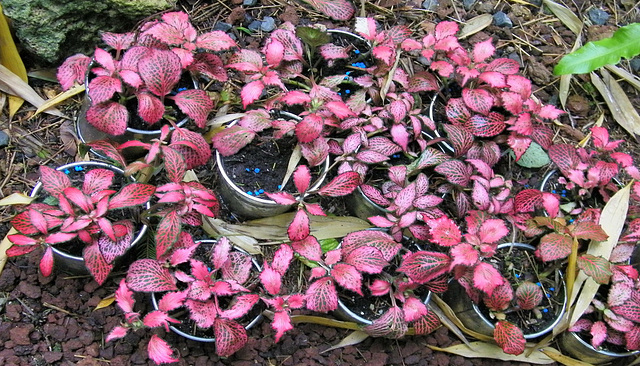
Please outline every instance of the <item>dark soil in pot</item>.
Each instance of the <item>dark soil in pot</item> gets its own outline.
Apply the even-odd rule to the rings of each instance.
[[[292,176],[284,186],[280,186],[287,171],[289,158],[296,144],[296,138],[287,136],[277,140],[270,138],[263,138],[259,141],[255,140],[232,156],[222,157],[224,164],[224,169],[237,186],[244,190],[249,195],[261,198],[268,199],[264,192],[276,192],[281,190],[294,194],[296,190]],[[311,187],[321,175],[319,167],[311,167],[312,177]]]
[[[532,251],[514,247],[501,249],[492,257],[491,262],[512,286],[515,290],[518,284],[524,281],[529,281],[537,284],[543,291],[544,296],[541,304],[536,307],[538,311],[522,310],[514,306],[504,311],[507,320],[522,329],[525,334],[534,334],[544,330],[553,324],[563,310],[565,298],[564,280],[556,272],[547,270],[550,273],[542,273],[545,269],[542,263],[537,262]],[[492,319],[489,309],[483,304],[479,304],[478,308],[486,319]]]

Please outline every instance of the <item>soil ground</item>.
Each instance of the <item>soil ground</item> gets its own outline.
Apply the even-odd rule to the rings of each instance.
[[[130,334],[120,341],[104,343],[106,333],[121,321],[121,315],[114,305],[94,311],[100,300],[114,293],[118,278],[109,280],[101,287],[88,277],[73,278],[57,273],[45,279],[38,273],[36,255],[29,258],[11,259],[0,276],[0,365],[135,365],[154,364],[146,357],[146,345],[151,333]],[[468,366],[473,365],[529,365],[525,363],[465,358],[431,350],[428,345],[446,347],[459,342],[444,326],[429,335],[392,340],[369,338],[358,344],[323,352],[347,336],[351,331],[310,324],[299,324],[275,345],[269,322],[264,322],[249,331],[250,340],[246,347],[227,360],[216,357],[213,345],[196,343],[168,333],[165,338],[180,355],[182,365],[440,365]],[[571,49],[576,36],[535,0],[530,2],[493,0],[479,1],[439,0],[433,11],[422,10],[420,1],[375,0],[366,4],[365,13],[373,16],[384,25],[405,24],[421,32],[444,20],[454,20],[463,23],[481,14],[505,13],[513,23],[512,27],[491,25],[467,39],[472,43],[492,36],[500,54],[521,61],[523,74],[533,80],[537,97],[543,101],[557,104],[559,79],[552,74],[552,69],[562,55]],[[56,166],[75,160],[76,146],[72,121],[41,115],[31,118],[35,110],[26,103],[11,120],[5,105],[0,116],[0,128],[11,137],[10,145],[0,149],[0,199],[15,192],[28,192],[36,184],[38,165]],[[180,0],[177,7],[188,12],[199,29],[209,30],[220,21],[247,28],[252,20],[272,16],[279,23],[287,20],[297,25],[321,22],[332,28],[350,28],[352,21],[343,23],[331,21],[297,2],[284,0],[259,0],[256,6],[242,6],[242,0],[234,0],[230,3],[199,0]],[[617,125],[600,96],[592,89],[586,76],[576,76],[570,88],[566,115],[561,118],[557,138],[572,143],[579,141],[600,116],[604,114],[604,123],[615,139],[624,139],[626,149],[640,162],[640,145]],[[611,34],[618,26],[640,21],[640,10],[633,0],[597,1],[574,0],[565,4],[583,19],[588,19],[587,12],[593,8],[604,10],[610,16],[604,25],[592,25],[590,20],[585,21],[586,40],[593,40]],[[51,97],[60,91],[57,84],[31,79],[31,85],[44,97]],[[6,235],[13,212],[8,206],[0,209],[0,239]],[[243,45],[259,46],[262,35],[259,30],[253,37],[238,31],[238,41]],[[638,91],[622,81],[624,88],[636,109],[640,109]],[[79,98],[61,107],[69,116],[74,116],[80,108]],[[215,168],[199,171],[199,178],[205,183],[215,180]],[[534,180],[541,176],[540,172],[521,170],[514,173],[521,178]],[[638,75],[626,60],[620,66]],[[28,65],[31,72],[41,65]]]

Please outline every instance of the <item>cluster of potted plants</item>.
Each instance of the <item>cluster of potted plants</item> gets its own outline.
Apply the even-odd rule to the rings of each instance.
[[[554,143],[549,121],[563,113],[553,106],[541,104],[532,94],[531,81],[518,74],[519,63],[506,58],[494,58],[496,51],[490,38],[467,49],[458,42],[456,23],[444,21],[419,39],[404,25],[381,30],[372,18],[357,18],[353,34],[317,26],[296,28],[286,22],[266,38],[260,50],[241,48],[221,30],[199,35],[184,13],[174,12],[142,25],[138,33],[103,35],[107,49],[97,48],[93,57],[73,55],[60,67],[58,76],[64,90],[79,82],[87,86],[87,107],[80,120],[111,136],[132,132],[123,139],[84,141],[97,153],[123,168],[41,168],[43,193],[34,189],[37,200],[23,208],[11,222],[20,233],[8,237],[14,244],[8,255],[22,255],[44,246],[40,269],[45,276],[51,274],[55,252],[77,240],[85,265],[100,285],[135,240],[135,223],[153,225],[154,258],[140,258],[130,265],[116,292],[116,302],[124,313],[124,323],[110,331],[107,342],[123,337],[131,329],[163,327],[184,335],[194,331],[207,341],[215,341],[217,354],[229,357],[247,342],[246,328],[254,324],[265,307],[272,309],[276,342],[291,328],[291,309],[348,314],[370,335],[399,338],[413,325],[416,334],[429,333],[440,321],[426,306],[431,293],[443,293],[466,326],[480,324],[479,332],[490,335],[506,353],[523,354],[526,340],[548,333],[563,316],[578,268],[609,289],[594,298],[588,313],[569,330],[577,334],[586,333],[594,350],[606,342],[628,350],[640,350],[637,310],[638,273],[629,259],[640,236],[637,206],[628,212],[625,233],[609,259],[583,253],[588,241],[604,241],[608,236],[599,225],[599,210],[620,188],[626,176],[640,180],[640,174],[629,155],[616,151],[621,142],[611,141],[605,128],[592,127],[593,150]],[[222,236],[214,240],[193,240],[203,216],[216,217],[220,209],[219,197],[241,218],[266,217],[294,209],[284,242],[261,259],[253,258]],[[312,230],[312,216],[327,216],[321,204],[331,197],[352,198],[353,210],[379,230],[354,231],[329,243],[318,240]],[[534,144],[546,149],[558,170],[553,190],[528,188],[511,176],[505,161],[511,151],[517,161]],[[231,123],[205,135],[209,115],[216,107],[205,90],[191,88],[201,80],[222,82],[234,79],[238,97],[228,103],[241,114]],[[188,170],[209,164],[214,146],[218,171],[225,181],[215,188],[185,179]],[[155,334],[148,345],[149,357],[157,363],[177,362],[169,345]],[[306,268],[307,282],[297,293],[282,283],[294,260]],[[364,319],[349,309],[349,297],[383,305],[371,319]],[[155,310],[144,315],[136,311],[133,293],[151,293]],[[143,140],[135,121],[160,128]],[[133,175],[154,170],[145,183],[135,182]],[[640,182],[632,186],[632,200],[640,201]],[[573,192],[571,205],[557,190]],[[594,204],[581,199],[598,193]],[[114,170],[125,178],[114,181]],[[404,69],[403,58],[413,65]],[[272,181],[261,180],[273,172]]]

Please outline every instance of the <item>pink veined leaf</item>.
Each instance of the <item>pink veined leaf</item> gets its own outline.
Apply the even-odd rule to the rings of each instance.
[[[309,169],[306,165],[299,165],[296,169],[293,174],[294,183],[298,192],[303,195],[308,189],[311,181],[311,173]]]
[[[302,156],[306,159],[309,166],[318,166],[325,162],[329,152],[329,147],[326,138],[318,138],[308,143],[300,143],[301,150]]]
[[[108,189],[111,186],[114,175],[113,171],[106,169],[92,169],[85,174],[83,185],[82,192],[88,195],[92,195],[97,192]]]
[[[230,281],[234,281],[241,284],[247,282],[251,274],[252,266],[251,257],[247,254],[237,251],[233,251],[228,254],[230,259],[222,268],[222,279]]]
[[[178,308],[178,307],[182,306],[187,296],[187,291],[180,291],[178,292],[168,292],[162,297],[158,303],[158,309],[164,312],[168,312]]]
[[[375,337],[383,337],[395,339],[400,338],[405,335],[408,329],[408,326],[404,318],[404,314],[401,308],[397,306],[392,306],[378,318],[374,320],[372,324],[367,326],[362,329],[365,333]]]
[[[61,85],[62,89],[66,91],[72,87],[74,83],[83,84],[84,82],[87,71],[91,62],[91,58],[82,54],[76,54],[67,58],[59,68],[58,68],[56,76]]]
[[[126,279],[129,288],[134,291],[151,292],[176,291],[177,288],[172,277],[167,268],[163,267],[158,261],[150,259],[141,259],[134,262],[129,268]]]
[[[492,137],[497,135],[501,133],[506,127],[503,114],[494,112],[489,112],[487,116],[478,115],[474,115],[467,121],[467,125],[471,133],[476,136],[481,137]]]
[[[308,143],[319,137],[324,125],[323,119],[319,115],[312,113],[305,116],[301,121],[296,124],[295,131],[296,135],[299,141],[303,143]]]
[[[229,156],[234,154],[251,142],[256,135],[255,132],[240,126],[235,125],[227,128],[215,134],[212,139],[214,148],[223,156]]]
[[[309,310],[321,312],[325,313],[337,309],[338,303],[338,295],[333,280],[329,277],[322,277],[313,282],[308,288],[306,292],[307,306]]]
[[[591,345],[596,349],[600,347],[602,343],[606,340],[607,336],[607,326],[605,322],[601,321],[595,321],[591,327],[590,332],[592,337],[591,341]]]
[[[446,61],[436,61],[431,63],[430,68],[431,70],[435,71],[441,76],[446,78],[451,77],[452,72],[453,74],[454,69],[453,65]]]
[[[137,93],[138,103],[138,113],[141,118],[150,125],[154,124],[161,120],[163,116],[165,111],[165,107],[162,101],[157,97],[150,93],[145,92]]]
[[[123,88],[121,80],[117,78],[104,75],[106,76],[98,76],[93,79],[89,82],[88,89],[88,94],[91,100],[92,104],[96,104],[104,102],[109,100],[113,97],[115,93],[121,93],[123,90]]]
[[[361,291],[362,283],[362,276],[360,272],[353,266],[345,263],[337,263],[332,267],[331,271],[331,275],[340,286],[347,289],[359,294],[363,296],[362,289]]]
[[[128,49],[132,44],[135,39],[135,33],[131,32],[121,33],[103,32],[101,35],[101,39],[109,46],[118,51]]]
[[[352,192],[361,182],[360,176],[358,173],[351,171],[342,173],[333,179],[328,183],[318,190],[318,194],[322,196],[337,197],[346,195]]]
[[[39,169],[40,174],[43,185],[43,189],[50,194],[55,197],[63,193],[66,188],[71,187],[71,183],[68,176],[64,173],[43,165]]]
[[[492,87],[497,88],[503,88],[507,87],[506,79],[504,75],[498,72],[492,71],[488,71],[486,72],[482,72],[478,77],[478,79],[483,81],[488,84]]]
[[[120,282],[118,288],[115,293],[115,298],[118,305],[125,313],[132,313],[135,302],[133,297],[133,293],[127,286],[124,277]]]
[[[426,306],[421,300],[417,298],[412,296],[407,298],[404,303],[403,308],[404,318],[406,322],[411,322],[415,321],[424,316],[429,312]]]
[[[520,66],[517,61],[511,59],[505,58],[499,58],[494,60],[486,67],[486,71],[494,71],[499,72],[505,75],[512,75],[518,73]]]
[[[195,55],[192,63],[187,67],[191,72],[197,74],[201,74],[207,77],[221,82],[225,82],[228,80],[228,76],[224,67],[223,62],[218,55],[207,53],[200,53]]]
[[[288,236],[291,241],[299,241],[303,240],[309,236],[310,232],[310,223],[309,218],[307,214],[304,210],[298,210],[295,215],[293,220],[290,224],[287,230]]]
[[[478,262],[479,258],[479,254],[477,250],[471,245],[467,243],[461,243],[451,248],[450,252],[453,260],[451,264],[453,266],[459,265],[466,266],[473,266]]]
[[[624,335],[626,348],[630,350],[636,350],[640,349],[640,326],[636,325],[631,329],[631,331],[625,333]]]
[[[96,141],[87,143],[88,146],[104,155],[110,159],[115,161],[122,166],[126,166],[127,165],[115,146],[110,142],[106,140],[100,140]]]
[[[155,191],[155,186],[143,183],[132,183],[125,186],[109,200],[109,209],[122,208],[135,206],[144,204],[149,201],[149,200]]]
[[[148,354],[150,359],[156,363],[159,364],[176,362],[180,361],[176,358],[172,357],[173,352],[170,346],[165,341],[155,334],[154,334],[149,341],[147,348]]]
[[[391,283],[380,279],[375,279],[372,283],[368,285],[368,287],[370,291],[373,296],[382,296],[388,294],[391,289]]]
[[[221,237],[217,242],[213,249],[211,253],[211,261],[215,270],[220,270],[229,260],[229,253],[231,252],[232,246],[230,240],[226,237]],[[205,275],[208,277],[208,271]]]
[[[211,31],[203,34],[197,37],[196,42],[196,48],[202,48],[207,49],[215,52],[224,51],[228,50],[232,48],[237,47],[236,43],[229,35],[222,31]]]
[[[501,285],[496,287],[490,295],[483,296],[483,301],[486,306],[492,311],[501,312],[509,308],[514,295],[511,286],[507,281]]]
[[[624,304],[616,306],[612,306],[611,309],[614,313],[623,317],[636,323],[640,322],[640,305],[632,299],[628,299]]]
[[[610,262],[602,257],[597,257],[590,254],[585,254],[578,257],[577,262],[578,268],[584,271],[586,275],[591,277],[596,283],[603,284],[607,284],[612,274],[610,267]]]
[[[451,262],[451,258],[443,253],[423,251],[418,251],[405,256],[400,267],[396,271],[402,272],[417,283],[426,283],[445,273],[449,269]]]
[[[324,14],[336,20],[349,20],[353,15],[355,11],[353,5],[349,2],[345,0],[311,0],[307,2],[314,8]]]
[[[391,261],[399,251],[402,245],[394,240],[392,236],[383,231],[371,230],[363,230],[361,231],[351,232],[343,238],[341,245],[343,256],[358,248],[367,246],[375,248],[380,251],[385,261]]]
[[[440,88],[437,80],[435,76],[431,73],[425,71],[419,72],[409,79],[409,83],[407,91],[413,93],[413,92],[436,91]]]
[[[348,117],[355,117],[354,113],[347,104],[341,101],[330,101],[325,104],[325,107],[333,113],[337,118],[341,119],[345,119]]]
[[[459,244],[462,238],[462,233],[456,223],[445,215],[444,215],[436,219],[430,220],[427,223],[430,228],[430,232],[432,236],[432,241],[441,246],[453,246]]]
[[[297,105],[299,104],[301,105],[312,102],[310,97],[309,94],[303,92],[298,90],[294,90],[287,92],[280,97],[279,101],[288,105]]]
[[[220,316],[224,318],[231,319],[236,319],[240,318],[248,313],[259,299],[259,295],[255,294],[244,294],[235,297],[233,305],[228,309],[222,312],[221,312]]]
[[[288,245],[282,244],[279,248],[274,255],[271,265],[273,269],[282,275],[284,275],[292,260],[294,255],[292,248]]]
[[[292,205],[296,203],[297,203],[297,201],[295,197],[289,193],[285,192],[276,192],[272,193],[266,192],[264,193],[272,200],[281,205]]]
[[[247,109],[247,106],[259,99],[266,85],[260,80],[255,80],[249,83],[248,83],[242,88],[241,93],[241,99],[243,104],[243,108]]]
[[[494,104],[494,99],[489,92],[483,89],[470,89],[464,88],[462,94],[462,96],[465,103],[470,109],[481,114],[488,115],[490,110]]]
[[[48,246],[47,247],[43,256],[40,261],[39,266],[40,271],[42,275],[46,277],[50,276],[53,270],[54,262],[53,255],[53,251],[52,247]]]
[[[214,107],[213,102],[204,90],[196,89],[190,89],[179,92],[172,98],[175,102],[179,109],[189,116],[196,124],[199,128],[204,128],[207,121],[207,117]]]
[[[444,124],[443,127],[447,134],[449,141],[454,149],[454,156],[457,157],[463,156],[473,146],[474,140],[474,136],[466,128],[462,127],[464,124],[459,125],[451,124]],[[462,123],[466,123],[467,119],[466,120]]]
[[[480,240],[484,243],[496,243],[507,235],[510,232],[505,223],[502,219],[487,219],[481,226],[479,230],[479,234]]]
[[[482,262],[477,264],[473,270],[473,283],[475,287],[485,292],[490,295],[494,289],[504,283],[504,279],[500,273],[489,263]]]
[[[501,320],[496,323],[494,331],[494,338],[497,344],[502,348],[505,353],[517,355],[522,354],[525,349],[525,345],[526,341],[523,335],[522,330],[513,324],[507,321]]]
[[[389,264],[384,258],[381,252],[376,248],[368,246],[362,246],[364,247],[359,247],[343,255],[345,263],[352,265],[359,271],[372,274],[381,273],[385,266]]]
[[[112,269],[113,265],[106,262],[101,253],[97,243],[94,243],[90,245],[85,247],[83,251],[83,258],[85,262],[85,265],[91,274],[98,284],[102,285],[108,276]]]
[[[305,258],[309,260],[317,261],[321,260],[322,250],[320,244],[315,236],[309,235],[305,239],[297,241],[292,241],[291,245],[294,251]]]
[[[495,51],[495,48],[492,43],[492,39],[490,38],[486,40],[475,44],[472,52],[473,56],[473,63],[481,63],[493,55]]]
[[[453,124],[459,126],[465,126],[468,120],[472,116],[464,101],[462,98],[451,98],[447,103],[445,110],[446,115],[448,120]]]
[[[330,44],[325,44],[319,47],[319,50],[323,58],[327,60],[344,59],[348,58],[349,56],[346,48],[335,44],[329,43]]]
[[[542,199],[542,192],[536,189],[526,189],[521,191],[516,195],[514,203],[516,212],[533,212],[537,206],[541,203]]]
[[[161,98],[170,93],[179,80],[181,75],[181,66],[179,57],[174,53],[168,50],[163,50],[155,49],[138,61],[138,71],[145,84],[150,91]]]
[[[170,181],[176,183],[182,182],[183,179],[186,173],[186,165],[184,159],[180,153],[173,149],[163,145],[163,158],[167,175]]]
[[[143,321],[144,325],[152,328],[157,327],[163,326],[167,332],[169,329],[169,322],[178,322],[177,320],[171,319],[167,313],[159,310],[156,310],[151,312],[144,316]]]
[[[543,299],[544,295],[540,286],[528,281],[525,281],[518,286],[515,293],[517,303],[520,308],[527,310],[533,309],[541,303]]]
[[[529,99],[531,95],[531,80],[523,76],[519,75],[509,75],[506,80],[509,87],[510,91],[518,93],[523,99],[525,101]]]
[[[426,315],[415,321],[413,326],[417,335],[422,335],[429,334],[437,329],[441,326],[441,322],[437,315],[432,311],[428,311]]]
[[[87,111],[86,117],[88,122],[101,131],[111,135],[121,135],[125,133],[129,117],[129,114],[125,106],[115,102],[107,102],[91,106]]]
[[[575,225],[571,230],[571,235],[579,239],[586,239],[593,240],[601,242],[607,240],[608,236],[604,231],[601,226],[597,223],[589,221],[578,221]]]
[[[536,252],[544,262],[548,261],[565,258],[571,253],[572,241],[571,237],[556,233],[549,233],[541,238]]]
[[[269,294],[274,295],[279,294],[281,288],[282,282],[282,275],[272,268],[272,267],[265,263],[259,277],[262,284],[265,289]]]
[[[107,336],[105,340],[105,342],[110,342],[110,341],[122,338],[127,335],[128,332],[130,328],[122,326],[115,326]]]
[[[442,163],[435,167],[435,171],[440,174],[444,175],[450,183],[458,185],[463,187],[467,186],[470,179],[471,174],[471,170],[469,166],[458,160],[452,159]]]
[[[459,28],[457,23],[452,21],[444,21],[437,24],[435,30],[435,35],[436,39],[440,40],[446,37],[453,36],[457,33]]]
[[[526,151],[531,143],[531,139],[526,137],[510,135],[508,138],[508,144],[513,150],[516,157],[516,161],[518,161]]]

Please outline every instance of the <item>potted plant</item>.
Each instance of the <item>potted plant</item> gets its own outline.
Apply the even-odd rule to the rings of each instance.
[[[144,207],[149,207],[149,201],[155,191],[155,186],[137,182],[131,177],[125,178],[124,171],[114,166],[98,162],[78,162],[52,169],[46,166],[40,166],[41,180],[31,193],[36,199],[10,221],[19,233],[7,237],[14,244],[7,252],[8,256],[25,255],[40,247],[44,247],[44,254],[40,262],[40,269],[43,275],[50,276],[54,265],[54,258],[59,262],[63,261],[76,270],[84,266],[99,284],[103,283],[113,268],[116,259],[123,256],[130,247],[141,240],[147,227],[139,222],[136,228],[131,218],[139,218]]]
[[[204,128],[208,114],[213,110],[213,103],[204,90],[194,89],[194,78],[200,76],[223,82],[228,79],[221,58],[212,52],[226,51],[237,45],[225,32],[213,31],[199,35],[184,12],[170,12],[163,15],[161,19],[144,23],[138,33],[126,33],[122,34],[104,33],[102,38],[107,48],[96,48],[93,58],[79,53],[68,58],[59,69],[57,75],[63,89],[67,90],[76,83],[86,84],[87,96],[87,109],[80,117],[79,122],[86,121],[90,126],[81,125],[78,129],[82,136],[91,127],[110,136],[122,136],[128,129],[131,133],[147,134],[150,128],[156,127],[155,135],[159,134],[159,127],[171,121],[184,123],[186,118],[192,119],[198,127]],[[87,142],[105,137],[82,138]],[[121,141],[131,140],[130,136]]]
[[[156,259],[139,259],[130,266],[126,279],[122,280],[116,294],[117,305],[125,312],[125,323],[114,328],[107,337],[105,341],[112,341],[123,337],[131,330],[160,327],[173,330],[180,334],[186,334],[185,330],[177,328],[179,323],[193,323],[193,329],[199,333],[204,332],[208,342],[215,342],[217,355],[224,357],[228,357],[244,346],[247,341],[246,327],[256,323],[255,316],[246,324],[241,324],[243,317],[249,313],[259,299],[258,295],[251,292],[260,268],[248,254],[234,249],[227,238],[223,237],[215,241],[208,240],[195,242],[188,233],[183,232],[171,250]],[[150,359],[157,363],[166,363],[179,361],[173,357],[171,347],[157,335],[153,335],[147,347]],[[134,292],[154,293],[154,310],[143,316],[134,310]]]

